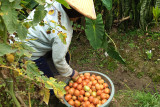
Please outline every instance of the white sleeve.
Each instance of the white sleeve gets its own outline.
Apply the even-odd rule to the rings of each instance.
[[[54,37],[54,41],[52,45],[52,55],[53,61],[55,65],[56,68],[61,75],[67,77],[71,75],[73,71],[73,70],[70,66],[66,61],[65,57],[69,47],[71,40],[72,36],[71,35],[67,35],[66,42],[66,44],[65,44],[60,40],[58,36],[55,38]]]

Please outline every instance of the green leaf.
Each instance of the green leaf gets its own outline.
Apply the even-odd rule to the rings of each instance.
[[[1,10],[2,13],[3,11],[4,15],[2,15],[2,17],[6,26],[8,31],[9,31],[10,34],[14,33],[16,31],[16,27],[18,24],[18,20],[17,22],[18,18],[17,16],[18,14],[17,10],[16,12],[15,10],[12,6],[10,2],[9,4],[9,2],[5,0],[2,5]]]
[[[46,15],[47,11],[45,10],[43,9],[45,9],[44,6],[40,5],[36,8],[36,9],[33,20],[33,25],[35,25],[41,21],[43,20]]]
[[[59,32],[58,35],[61,40],[65,45],[66,43],[67,34],[62,32]]]
[[[17,9],[22,9],[21,5],[20,7],[21,0],[14,0],[13,5],[14,8]]]
[[[86,26],[85,31],[87,38],[90,42],[91,46],[95,49],[97,49],[101,47],[103,39],[104,33],[104,26],[101,14],[99,14],[98,13],[97,18],[96,20],[92,20],[88,18],[86,18]]]
[[[48,105],[49,100],[50,96],[50,90],[46,88],[43,88],[41,89],[39,94],[42,96],[43,96],[43,101]]]
[[[22,40],[26,39],[27,34],[27,30],[28,31],[24,25],[20,24],[19,23],[17,30],[18,37]]]
[[[123,58],[121,56],[115,49],[114,47],[110,46],[107,47],[109,48],[105,48],[105,50],[109,56],[113,58],[123,64],[125,64],[125,62]]]
[[[16,0],[14,0],[9,0],[9,2],[12,2]]]
[[[66,8],[71,9],[68,3],[64,0],[55,0],[65,6]]]
[[[107,9],[110,10],[112,9],[112,0],[102,0],[102,2]]]
[[[9,45],[2,43],[0,45],[0,56],[2,56],[6,54],[12,53],[16,51],[16,49],[11,49],[13,48]]]
[[[34,0],[41,5],[44,5],[45,4],[45,0]]]

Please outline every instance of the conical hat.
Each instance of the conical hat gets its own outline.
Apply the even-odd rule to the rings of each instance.
[[[66,0],[67,3],[73,8],[80,13],[87,17],[91,19],[96,19],[96,15],[94,5],[93,0]]]

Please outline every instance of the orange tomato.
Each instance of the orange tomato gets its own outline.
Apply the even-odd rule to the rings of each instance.
[[[84,101],[88,101],[88,97],[84,97]]]
[[[103,90],[98,90],[97,93],[97,95],[101,95],[102,91]]]
[[[86,76],[90,76],[90,73],[84,73],[85,78]]]
[[[73,88],[76,88],[78,85],[78,83],[76,82],[73,83]]]
[[[74,102],[71,98],[68,102],[70,105],[74,106]]]
[[[79,77],[77,80],[77,84],[78,82],[79,84],[82,83],[82,78]]]
[[[97,83],[97,80],[93,80],[92,83],[94,85],[98,84]]]
[[[83,101],[84,99],[83,95],[79,95],[78,98],[79,101]]]
[[[107,94],[103,93],[100,95],[102,99],[106,99],[107,98]]]
[[[79,90],[75,90],[74,94],[75,96],[79,96],[80,95],[80,91]]]
[[[67,91],[71,88],[68,86],[66,86],[65,89]]]
[[[74,104],[76,107],[79,107],[81,105],[80,102],[81,101],[76,100]]]
[[[89,96],[89,101],[92,102],[93,102],[93,98],[95,98],[93,96]]]
[[[99,103],[99,99],[97,98],[93,98],[93,104],[95,104],[95,105]]]
[[[82,89],[82,85],[80,83],[77,87],[78,90],[81,90]]]
[[[75,90],[74,88],[71,88],[68,90],[69,94],[73,95]]]
[[[78,98],[76,96],[72,96],[72,99],[75,100]]]
[[[104,93],[109,94],[110,93],[110,89],[109,88],[105,88],[104,91]]]
[[[108,100],[105,99],[103,99],[101,103],[103,104]]]
[[[109,99],[110,95],[108,94],[106,94],[106,99]]]
[[[97,76],[95,77],[96,79],[97,80],[101,79],[101,76]]]
[[[80,95],[84,95],[85,93],[85,91],[84,90],[80,90]]]
[[[69,94],[65,95],[65,100],[68,101],[70,100],[72,96],[70,95],[72,94]]]
[[[89,92],[85,92],[85,97],[89,97],[90,95],[90,93]]]

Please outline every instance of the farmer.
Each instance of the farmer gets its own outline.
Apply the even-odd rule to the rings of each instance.
[[[31,40],[26,43],[36,51],[32,53],[32,55],[31,60],[35,61],[35,62],[41,71],[43,71],[46,76],[50,77],[54,77],[54,76],[57,72],[61,75],[65,77],[70,77],[74,79],[78,76],[78,72],[75,70],[73,70],[69,64],[69,56],[68,51],[72,36],[73,32],[71,21],[79,18],[84,15],[85,16],[92,19],[96,19],[96,16],[94,7],[93,0],[66,0],[66,2],[70,5],[72,9],[68,9],[66,8],[56,1],[49,7],[46,6],[45,10],[48,12],[43,20],[44,23],[46,23],[43,27],[39,24],[33,28],[29,28],[28,39],[34,38],[38,38],[35,40]],[[62,42],[62,41],[59,37],[58,33],[61,33],[66,34],[66,44]],[[53,65],[51,68],[47,61],[47,57],[48,58],[52,59]],[[32,20],[34,15],[34,11],[32,11],[30,15],[29,15],[27,19],[31,19]],[[52,0],[46,0],[47,3],[52,4]],[[61,26],[56,26],[55,22],[56,23],[57,23]],[[49,33],[47,29],[51,29],[50,31]],[[51,51],[51,55],[47,53]],[[65,29],[61,27],[64,25]],[[52,58],[48,57],[52,55]],[[51,28],[56,28],[54,29]]]

